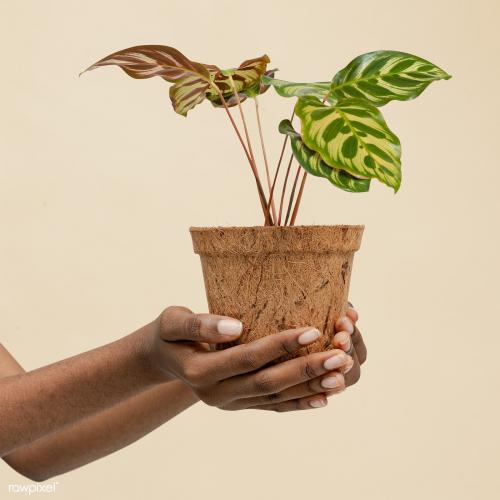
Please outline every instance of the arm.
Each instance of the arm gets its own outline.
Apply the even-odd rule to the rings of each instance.
[[[62,430],[41,438],[29,445],[15,450],[3,457],[11,467],[32,480],[41,481],[74,469],[112,453],[134,442],[186,409],[198,400],[192,391],[180,381],[172,381],[161,384],[71,426]],[[0,378],[24,373],[23,369],[0,343]]]
[[[255,409],[282,411],[313,409],[326,405],[328,396],[339,392],[359,379],[357,358],[345,354],[357,343],[346,331],[340,331],[333,339],[334,350],[317,353],[270,366],[271,362],[317,340],[321,334],[315,329],[299,328],[278,333],[245,345],[238,345],[222,351],[211,351],[206,344],[232,342],[240,335],[242,326],[238,320],[206,314],[195,314],[185,308],[173,307],[167,309],[153,322],[121,340],[26,374],[13,358],[2,364],[0,386],[0,453],[12,466],[34,479],[45,479],[101,457],[137,439],[198,400],[226,410]]]
[[[12,375],[0,380],[0,456],[4,456],[16,449],[95,414],[131,397],[171,379],[151,368],[147,331],[152,327],[148,325],[136,332],[112,343],[25,374]]]

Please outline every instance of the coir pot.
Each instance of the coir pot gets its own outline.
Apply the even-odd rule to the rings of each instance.
[[[236,343],[245,343],[284,330],[301,326],[314,326],[323,332],[323,336],[316,342],[298,351],[294,356],[330,349],[336,320],[345,314],[354,254],[360,247],[364,226],[356,225],[337,225],[333,226],[304,226],[282,227],[271,226],[249,227],[194,227],[190,229],[195,253],[200,255],[209,310],[213,314],[229,316],[241,320],[244,326],[243,333]],[[219,346],[228,348],[232,343]]]

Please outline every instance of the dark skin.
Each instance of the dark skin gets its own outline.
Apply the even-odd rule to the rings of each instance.
[[[317,339],[320,333],[310,328],[299,328],[278,333],[250,343],[219,351],[210,351],[208,344],[232,341],[239,336],[238,322],[229,318],[205,314],[195,314],[183,307],[167,308],[155,321],[111,344],[27,373],[0,344],[0,456],[22,474],[34,480],[43,480],[76,468],[109,454],[135,441],[198,401],[227,410],[260,409],[282,412],[287,411],[318,408],[325,405],[328,397],[340,392],[357,381],[360,375],[360,365],[366,360],[366,349],[356,323],[359,315],[350,307],[346,316],[338,321],[331,351],[313,354],[270,366],[270,362]],[[334,382],[335,387],[324,387],[327,379]]]

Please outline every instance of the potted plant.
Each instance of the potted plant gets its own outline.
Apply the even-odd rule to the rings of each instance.
[[[274,78],[276,70],[268,70],[269,59],[267,55],[244,61],[239,67],[224,70],[214,65],[194,62],[174,48],[160,45],[141,45],[116,52],[91,65],[88,70],[115,64],[133,78],[144,79],[157,76],[171,83],[170,98],[175,112],[184,116],[197,105],[206,100],[226,113],[241,145],[255,181],[264,223],[258,227],[234,227],[190,228],[194,251],[200,255],[210,313],[236,317],[244,323],[244,331],[239,342],[245,342],[288,328],[305,325],[315,326],[326,334],[314,344],[303,348],[301,354],[329,349],[335,321],[345,313],[354,252],[359,249],[364,225],[295,226],[307,174],[326,179],[337,188],[354,193],[367,192],[374,178],[397,191],[401,182],[401,151],[399,139],[388,127],[378,108],[393,100],[409,100],[419,96],[432,81],[451,78],[444,70],[419,57],[398,51],[382,50],[357,56],[329,82],[295,83]],[[271,170],[264,143],[258,99],[271,85],[280,96],[297,98],[291,117],[280,122],[278,131],[285,136],[276,169]],[[259,170],[249,133],[244,101],[253,101],[265,169]],[[290,160],[283,162],[287,143],[291,148]],[[230,108],[235,108],[241,121],[239,127]],[[293,123],[295,116],[301,124],[298,130]]]

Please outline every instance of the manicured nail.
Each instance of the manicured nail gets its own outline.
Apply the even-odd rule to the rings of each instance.
[[[301,334],[298,338],[298,343],[301,345],[306,345],[311,343],[317,340],[321,335],[321,333],[316,329],[311,329]]]
[[[327,400],[325,399],[315,399],[309,401],[309,405],[313,408],[318,408],[325,407],[327,404]]]
[[[354,364],[354,361],[352,357],[348,356],[349,360],[348,360],[346,365],[344,369],[343,368],[342,373],[346,374],[347,373],[351,370]]]
[[[330,389],[334,388],[339,386],[339,381],[337,377],[326,377],[328,378],[324,378],[321,383],[322,387]]]
[[[217,327],[218,334],[231,336],[240,335],[242,332],[243,327],[242,323],[238,320],[230,318],[225,319],[218,320]]]
[[[350,349],[351,345],[351,341],[350,336],[348,332],[339,332],[338,337],[338,341],[342,349],[343,350],[347,352]]]
[[[351,320],[346,316],[343,317],[338,320],[343,324],[343,326],[342,330],[344,330],[348,332],[349,334],[353,334],[354,332],[354,326],[351,321]]]
[[[352,322],[357,322],[359,318],[358,312],[353,307],[349,307],[347,311],[347,316],[350,318]]]
[[[325,369],[330,371],[336,369],[340,367],[346,363],[346,356],[342,354],[337,354],[325,360],[324,365],[323,365]]]

